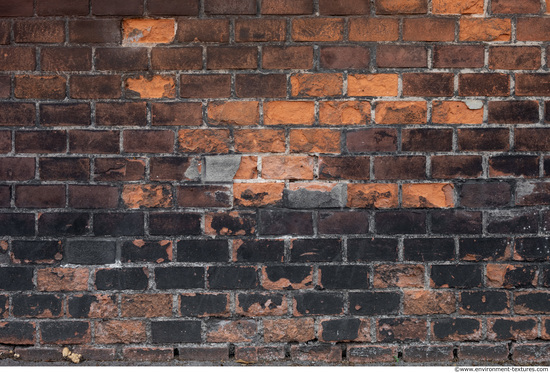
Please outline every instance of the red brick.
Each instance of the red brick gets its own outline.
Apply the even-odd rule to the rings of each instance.
[[[85,47],[49,47],[41,49],[41,71],[87,71],[91,70],[92,62],[92,52],[91,48]]]
[[[518,70],[535,70],[541,67],[541,51],[539,47],[516,47],[500,46],[498,47],[491,47],[489,51],[489,68],[493,69]]]
[[[229,152],[230,138],[230,132],[226,129],[192,129],[190,130],[179,130],[178,135],[179,151],[183,153],[216,153],[220,154]]]
[[[149,0],[147,3],[148,15],[175,16],[199,16],[200,0],[188,0],[184,1],[174,0]]]
[[[536,18],[517,18],[517,39],[520,41],[550,41],[550,18],[534,17]]]
[[[33,0],[4,0],[0,5],[0,15],[3,17],[16,17],[33,16]]]
[[[10,76],[0,76],[0,98],[9,98],[11,94],[11,80]]]
[[[38,0],[36,3],[36,11],[39,16],[79,16],[88,15],[89,11],[89,0],[73,0],[69,2],[56,0]]]
[[[488,42],[499,41],[510,41],[511,37],[511,19],[491,18],[479,18],[461,17],[459,24],[459,41],[484,41]]]
[[[69,39],[71,43],[92,43],[96,44],[113,43],[120,43],[122,39],[120,23],[118,20],[110,19],[79,19],[69,21]]]
[[[35,49],[30,47],[0,47],[0,71],[27,70],[34,70],[36,65],[35,58]]]
[[[224,46],[222,47],[209,47],[207,50],[207,69],[211,70],[226,69],[253,69],[257,68],[257,48],[253,47],[232,47]]]
[[[425,179],[425,165],[426,159],[422,156],[387,156],[383,157],[374,157],[374,175],[377,180],[392,180],[421,179]]]
[[[126,102],[106,103],[98,102],[96,105],[96,124],[99,126],[145,126],[147,118],[146,119],[147,111],[145,103],[131,102]]]
[[[186,75],[182,74],[180,84],[180,96],[183,98],[220,98],[229,97],[231,94],[231,76],[226,74],[198,75]]]
[[[311,15],[313,12],[313,0],[266,0],[261,2],[261,14],[278,15]]]
[[[176,39],[180,42],[185,42],[220,43],[225,43],[229,41],[229,20],[221,19],[186,19],[178,21],[178,27],[176,35]]]
[[[403,41],[454,41],[455,27],[455,19],[449,18],[405,18],[403,25]]]
[[[121,1],[99,0],[91,0],[92,4],[92,14],[97,15],[113,16],[120,15],[124,16],[133,15],[139,15],[143,14],[143,0],[126,0],[122,2]]]
[[[357,69],[368,68],[370,61],[370,50],[365,47],[353,46],[355,47],[321,47],[320,62],[322,68],[333,69]]]
[[[420,14],[427,13],[428,7],[428,0],[376,0],[376,14]]]
[[[448,73],[405,73],[403,76],[403,96],[437,96],[439,97],[444,96],[454,96],[454,74]]]
[[[122,343],[127,344],[145,342],[146,338],[146,327],[144,321],[124,320],[126,321],[114,320],[109,321],[98,321],[95,325],[95,341],[99,344],[105,344]]]
[[[11,151],[12,147],[12,138],[11,131],[7,130],[5,131],[0,131],[0,153],[8,153]]]
[[[290,80],[292,96],[302,96],[317,97],[341,95],[343,90],[343,74],[315,73],[311,73],[309,74],[296,74],[292,75]]]
[[[397,130],[392,128],[370,128],[351,132],[347,132],[346,137],[346,144],[349,151],[353,153],[395,151],[397,150]]]
[[[121,85],[120,83],[121,77],[117,75],[105,75],[89,76],[81,75],[79,76],[72,76],[70,79],[70,95],[72,98],[83,99],[101,99],[120,98],[121,94]]]
[[[69,132],[69,151],[72,153],[106,154],[116,154],[120,152],[119,137],[119,131],[98,131],[74,130]]]
[[[62,185],[18,185],[15,190],[15,206],[23,208],[56,208],[65,207],[65,187]]]
[[[205,0],[204,5],[205,13],[209,15],[227,15],[231,14],[238,15],[253,15],[257,12],[255,0]]]
[[[340,153],[340,140],[341,132],[336,130],[324,129],[294,129],[290,131],[290,151],[293,153]]]
[[[75,208],[114,208],[118,206],[118,187],[98,185],[92,185],[88,186],[84,185],[69,185],[69,206]]]
[[[434,48],[434,67],[451,68],[478,68],[484,66],[484,50],[483,46],[473,45],[456,46],[452,45],[436,45]]]
[[[13,28],[15,42],[22,43],[62,43],[65,39],[65,21],[47,20],[22,20],[20,21],[15,21]]]
[[[172,360],[174,356],[174,349],[170,348],[134,348],[131,347],[123,349],[123,358],[127,361],[161,362],[168,361]]]
[[[68,158],[39,158],[39,165],[40,179],[43,180],[56,181],[67,180],[84,181],[89,179],[89,172],[90,162],[88,158],[77,158],[72,157]]]
[[[349,20],[349,41],[397,41],[399,37],[399,23],[397,19],[373,18],[353,18]]]
[[[59,100],[65,98],[66,93],[66,80],[64,77],[56,76],[36,76],[27,75],[23,76],[15,76],[15,85],[14,94],[16,98],[27,98],[50,99],[57,99]]]
[[[512,0],[494,0],[491,5],[492,5],[492,14],[532,14],[539,13],[541,9],[540,1],[536,0],[526,0],[519,2]]]
[[[182,102],[178,102],[176,103],[152,103],[152,116],[153,126],[200,126],[202,123],[202,107],[200,103]]]
[[[361,15],[370,13],[370,1],[368,0],[320,0],[319,5],[320,15]]]
[[[99,181],[134,181],[143,180],[145,176],[145,159],[139,159],[109,158],[95,158],[94,176],[94,180]]]
[[[495,73],[491,74],[459,74],[459,96],[509,96],[510,92],[510,77],[506,74],[498,74]]]
[[[235,23],[235,42],[280,42],[286,40],[286,21],[282,19],[237,19]]]
[[[550,95],[550,74],[517,74],[516,77],[516,88],[515,86],[516,95],[521,96],[546,96]]]
[[[208,119],[211,125],[257,125],[259,122],[259,103],[256,101],[215,101],[208,104]]]
[[[134,153],[172,153],[174,148],[174,132],[169,130],[126,130],[123,135],[123,148],[125,152]]]
[[[383,45],[377,45],[377,53],[376,62],[378,67],[412,68],[413,67],[427,67],[427,51],[425,47],[421,46]]]
[[[90,105],[86,103],[80,104],[40,104],[40,121],[41,125],[49,127],[56,126],[88,126],[92,123],[90,118],[91,112]]]
[[[309,42],[342,41],[344,34],[344,20],[340,18],[297,18],[292,21],[291,36],[294,41],[301,42]]]
[[[146,48],[129,48],[97,48],[95,52],[95,66],[98,71],[135,71],[146,70],[148,67],[148,57]]]
[[[35,105],[28,103],[18,103],[4,102],[0,104],[0,126],[34,126],[35,122]]]
[[[37,270],[37,289],[40,291],[86,291],[88,288],[89,270],[86,268],[45,268]]]
[[[178,197],[177,201],[179,206],[186,207],[231,207],[231,192],[229,187],[221,185],[207,185],[205,186],[184,186],[178,187]]]
[[[202,69],[202,49],[194,47],[188,48],[166,48],[158,47],[151,50],[151,65],[153,69],[158,70],[197,70]],[[147,70],[145,68],[141,70]]]
[[[2,157],[0,160],[0,179],[8,181],[21,181],[34,179],[35,171],[35,162],[34,158],[26,158],[6,157]]]
[[[234,134],[235,148],[235,152],[248,153],[281,153],[285,151],[285,135],[283,130],[277,130],[265,129],[257,130],[247,129],[245,130],[235,130]]]

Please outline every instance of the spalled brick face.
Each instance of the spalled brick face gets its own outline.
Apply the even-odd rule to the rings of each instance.
[[[155,363],[205,362],[311,364],[549,363],[550,314],[550,111],[550,1],[531,0],[0,0],[0,346],[0,357],[42,362],[63,360],[62,349],[66,346],[86,360]]]

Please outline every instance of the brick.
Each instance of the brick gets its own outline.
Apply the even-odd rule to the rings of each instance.
[[[459,301],[459,313],[464,314],[506,314],[510,312],[508,295],[504,292],[500,291],[466,291],[460,292]]]
[[[249,15],[256,14],[256,1],[252,0],[237,1],[233,0],[229,1],[213,0],[205,0],[204,9],[205,7],[205,13],[209,15],[227,15],[231,14],[238,15]]]
[[[210,102],[208,108],[208,118],[211,124],[216,125],[254,125],[259,123],[259,105],[257,101],[230,101],[224,102],[219,101],[215,102]]]
[[[206,342],[251,342],[257,333],[257,322],[250,320],[241,320],[237,321],[212,321],[207,324]]]
[[[142,159],[107,158],[106,158],[96,158],[95,160],[94,175],[93,176],[95,181],[134,181],[143,180],[145,175],[145,161]]]
[[[307,342],[315,338],[314,321],[312,318],[302,318],[298,319],[288,319],[266,320],[264,324],[264,340],[267,342]]]
[[[221,129],[222,130],[200,129],[194,130],[179,130],[178,135],[179,151],[186,153],[228,153],[230,141],[229,135],[229,130]]]
[[[307,129],[299,130],[290,130],[289,141],[290,151],[294,153],[340,153],[340,145],[339,141],[341,136],[341,132],[337,130],[323,129]]]
[[[267,210],[261,210],[260,213],[259,229],[261,235],[274,235],[297,234],[311,235],[313,232],[313,225],[312,214],[307,212]]]
[[[4,103],[0,103],[0,126],[34,126],[35,122],[35,108],[34,104],[26,103],[10,103],[6,102]]]
[[[441,41],[454,41],[455,25],[455,20],[451,18],[412,18],[408,19],[404,19],[403,28],[403,41],[428,41],[432,42]]]
[[[36,337],[35,339],[36,324],[31,322],[24,322],[13,321],[9,322],[0,322],[0,339],[1,343],[5,344],[20,345],[34,345]]]
[[[49,20],[45,21],[41,20],[16,20],[13,25],[14,41],[18,43],[62,43],[65,39],[65,25],[64,21]]]
[[[0,175],[3,180],[20,181],[29,180],[34,179],[35,172],[34,170],[35,166],[35,162],[34,158],[25,158],[9,157],[5,157],[0,159]]]
[[[432,169],[431,171],[432,177],[439,179],[464,178],[477,178],[481,176],[482,172],[482,158],[479,156],[433,156],[431,159],[431,165]]]
[[[4,267],[0,269],[0,274],[2,274],[2,281],[0,281],[0,289],[6,291],[15,291],[30,290],[34,289],[33,279],[32,281],[34,270],[30,267],[13,266],[9,267]]]
[[[434,101],[432,105],[432,123],[451,124],[481,124],[483,121],[483,104],[480,102],[473,101],[474,106],[470,101],[466,102],[454,101]],[[492,104],[496,102],[491,102]]]
[[[69,21],[69,40],[71,43],[86,44],[91,43],[96,44],[113,43],[111,44],[120,43],[122,40],[120,22],[114,19],[78,19]]]
[[[171,16],[198,16],[200,4],[199,0],[191,0],[180,2],[182,1],[172,0],[167,1],[159,0],[152,0],[147,2],[147,6],[148,14],[152,15]]]
[[[176,38],[179,42],[227,43],[229,40],[229,20],[221,19],[186,19],[178,21],[178,25],[177,29]]]
[[[426,340],[426,321],[424,320],[408,318],[386,318],[384,319],[379,319],[377,323],[377,340],[381,342],[414,342]]]
[[[159,157],[150,159],[150,179],[155,180],[196,180],[199,176],[199,167],[197,163],[199,161],[195,158],[173,157]]]
[[[92,52],[91,48],[85,47],[47,47],[41,49],[41,71],[87,71],[91,70],[92,62]]]
[[[96,104],[96,124],[100,126],[146,126],[146,105],[143,103],[125,102],[109,103],[102,103],[100,102]]]
[[[88,284],[89,270],[85,268],[46,268],[37,270],[37,291],[84,291],[88,290]]]
[[[0,227],[0,234],[4,235],[17,236],[34,236],[34,218],[33,214],[13,213],[4,213],[0,215],[0,222],[3,224]]]
[[[166,185],[140,184],[133,184],[131,185],[124,185],[122,191],[121,198],[126,207],[132,209],[136,209],[144,207],[153,208],[170,207],[172,204],[172,192],[170,186]]]
[[[186,186],[178,188],[178,197],[177,201],[179,206],[188,207],[231,207],[231,190],[226,186],[221,186],[207,185],[205,186]]]
[[[202,339],[201,336],[201,322],[193,320],[165,320],[161,321],[151,321],[151,336],[153,344],[166,343],[200,343]]]
[[[56,0],[39,0],[36,4],[36,11],[39,16],[79,16],[88,15],[89,11],[89,0],[77,0],[69,2],[60,1]]]
[[[127,241],[122,244],[121,253],[121,262],[148,262],[161,263],[172,260],[172,242],[167,240],[162,240],[158,242],[154,241],[146,241],[138,239],[133,241]]]
[[[228,47],[225,46],[221,47],[208,47],[207,52],[207,70],[244,69],[253,69],[257,68],[257,49],[254,47]]]
[[[237,74],[235,81],[235,93],[237,97],[246,98],[269,97],[286,97],[286,76],[282,74],[261,75],[257,74]]]
[[[200,222],[200,215],[192,213],[151,213],[149,219],[149,231],[151,235],[197,235],[201,233]]]
[[[461,205],[465,207],[499,207],[508,205],[511,197],[510,198],[511,189],[509,184],[504,182],[487,182],[485,183],[469,183],[463,184],[461,189],[459,192],[459,197]]]
[[[548,308],[550,304],[550,297],[547,292],[535,291],[524,291],[520,292],[514,292],[514,312],[517,314],[543,314],[548,312]]]
[[[532,14],[539,13],[541,9],[541,5],[539,1],[535,0],[529,0],[518,4],[518,3],[512,0],[496,0],[492,5],[492,14],[512,14],[516,13],[527,14],[531,13]]]
[[[368,129],[346,132],[346,145],[348,150],[353,153],[359,153],[376,151],[383,152],[393,151],[397,150],[397,130],[390,128],[374,128],[372,129]]]
[[[443,68],[479,68],[484,66],[484,50],[483,46],[473,45],[462,45],[458,46],[452,45],[436,45],[434,48],[434,67]]]
[[[279,153],[285,151],[285,138],[283,130],[277,130],[265,129],[259,130],[248,129],[244,130],[234,130],[235,151],[245,153]]]
[[[62,153],[66,152],[66,135],[65,131],[27,131],[23,132],[15,132],[15,150],[19,153]]]
[[[40,342],[46,344],[84,344],[89,343],[91,339],[90,334],[90,327],[89,322],[79,321],[49,321],[40,323]]]
[[[445,129],[402,129],[401,138],[402,143],[401,148],[404,151],[435,152],[442,151],[452,151],[452,131]]]
[[[509,148],[509,130],[505,128],[497,128],[469,129],[465,128],[458,130],[458,148],[462,151],[507,151]]]
[[[278,179],[313,180],[313,160],[311,157],[303,156],[266,156],[262,158],[263,165],[262,176],[267,179]]]
[[[429,362],[431,363],[436,361],[443,362],[448,362],[454,359],[453,353],[453,349],[451,346],[447,346],[433,345],[425,346],[415,346],[405,347],[403,351],[403,361],[408,362],[413,362],[418,363],[425,362]]]
[[[151,65],[153,70],[197,70],[202,69],[202,49],[193,47],[189,48],[167,48],[157,47],[152,49],[151,54]],[[146,68],[141,69],[146,71]]]
[[[483,13],[484,8],[484,4],[483,0],[432,0],[432,12],[436,14],[479,14]]]
[[[237,297],[237,306],[236,304],[237,313],[246,316],[279,316],[287,314],[288,304],[286,298],[280,294],[264,293],[252,293],[250,294],[239,294]],[[299,338],[296,333],[297,329],[292,326],[307,326],[301,320],[296,323],[291,320],[286,324],[284,320],[270,321],[264,325],[265,330],[264,335],[265,341],[271,341],[284,340],[288,336],[295,336],[288,339]]]
[[[480,265],[459,264],[454,265],[432,265],[430,273],[430,287],[437,288],[451,288],[466,289],[480,287],[482,282],[482,269]]]
[[[368,68],[370,61],[370,49],[363,47],[321,47],[320,64],[322,68],[331,69],[361,69]]]
[[[248,212],[232,211],[234,212],[212,213],[206,214],[205,219],[205,233],[209,235],[230,235],[234,236],[253,235],[256,229],[256,217],[254,213]]]
[[[235,23],[235,42],[279,42],[285,40],[286,32],[286,21],[282,19],[237,19]]]
[[[506,239],[494,238],[476,238],[472,239],[464,238],[459,240],[459,255],[462,261],[498,261],[509,260],[511,249],[511,242]],[[488,278],[489,276],[489,270],[488,272]]]
[[[13,296],[12,301],[12,312],[14,317],[25,318],[55,318],[63,315],[62,304],[62,300],[59,296],[53,295],[45,295],[41,294],[25,295],[22,294]]]
[[[536,266],[524,265],[487,264],[487,285],[491,287],[500,287],[508,289],[516,288],[535,287],[537,283],[537,273]]]
[[[407,73],[403,75],[403,96],[418,96],[422,97],[429,96],[452,96],[454,93],[454,75],[452,74],[443,73],[439,74],[435,73],[426,74],[422,73]]]
[[[123,2],[113,2],[105,0],[92,0],[92,14],[97,15],[106,15],[110,16],[123,15],[125,16],[130,15],[141,15],[143,12],[143,2],[139,0],[130,0]]]
[[[89,160],[86,158],[39,158],[39,165],[40,179],[53,181],[72,180],[79,180],[81,181],[89,179]]]
[[[103,75],[89,76],[82,75],[78,76],[72,76],[70,79],[70,94],[71,98],[82,99],[103,99],[120,98],[121,94],[120,80],[120,76],[112,75]]]
[[[232,260],[239,262],[282,262],[284,255],[284,242],[280,240],[233,240],[232,255]]]
[[[431,183],[429,184],[406,184],[402,186],[402,205],[406,208],[424,208],[428,207],[441,208],[445,208],[454,207],[454,184],[436,183]]]
[[[291,46],[287,47],[271,46],[265,46],[262,51],[262,66],[266,69],[309,69],[312,67],[313,55],[313,48],[306,46]]]
[[[549,95],[550,89],[550,74],[518,74],[516,77],[516,85],[515,89],[518,96],[529,96],[538,95],[545,96]]]
[[[546,151],[546,149],[550,148],[550,132],[545,128],[517,128],[515,131],[515,151]]]
[[[517,39],[520,41],[546,41],[550,40],[550,33],[548,27],[550,23],[547,18],[529,18],[519,17],[517,21]]]
[[[427,52],[425,47],[417,46],[387,45],[379,45],[377,48],[377,53],[376,62],[378,67],[410,68],[419,67],[427,67]]]
[[[354,315],[362,315],[366,316],[395,314],[398,312],[401,299],[399,292],[385,292],[377,291],[375,292],[371,291],[369,292],[358,292],[350,293],[350,313]]]
[[[261,2],[261,14],[278,15],[305,15],[313,13],[313,0],[267,0]]]
[[[315,119],[315,105],[313,102],[299,101],[272,101],[264,103],[264,124],[269,125],[291,124],[310,125],[314,123]]]
[[[125,96],[128,98],[138,99],[139,98],[175,98],[176,94],[175,79],[170,76],[155,75],[150,77],[143,76],[139,76],[135,78],[128,78],[125,82]]]
[[[514,360],[520,362],[530,362],[528,363],[537,362],[547,362],[547,358],[545,357],[547,353],[547,344],[528,343],[523,344],[518,344],[513,347],[512,352]]]
[[[350,74],[348,77],[348,96],[397,96],[398,92],[398,76],[395,74]]]
[[[384,363],[395,362],[395,358],[398,354],[397,351],[397,347],[393,346],[361,345],[349,345],[347,348],[347,353],[349,361],[353,363]]]
[[[261,272],[261,280],[263,289],[274,290],[301,289],[311,289],[313,286],[313,269],[309,266],[297,266],[287,267],[280,265],[271,265],[262,267]]]
[[[95,273],[95,287],[99,290],[146,290],[148,287],[148,276],[147,269],[143,268],[121,268],[117,269],[98,269]]]
[[[383,234],[420,234],[426,232],[425,219],[425,212],[417,212],[401,211],[399,212],[387,211],[377,212],[375,216],[376,232]]]
[[[0,47],[0,71],[23,70],[35,70],[35,49],[30,47]]]
[[[206,317],[211,316],[228,316],[229,312],[228,310],[229,300],[227,294],[211,294],[191,293],[181,294],[179,301],[180,314],[185,317],[192,316]]]
[[[538,176],[539,166],[539,158],[535,156],[501,156],[489,158],[489,177],[496,177],[509,176],[531,178]]]
[[[495,73],[491,74],[459,74],[459,96],[509,96],[510,92],[510,85],[509,76],[505,74],[498,74]]]
[[[319,110],[319,123],[323,125],[356,125],[365,124],[370,121],[370,103],[359,101],[325,101],[320,103]]]
[[[230,75],[222,74],[213,74],[211,75],[181,75],[180,88],[180,96],[183,98],[220,98],[229,97],[231,94],[231,79]]]
[[[167,130],[157,130],[153,131],[149,130],[128,130],[124,132],[123,147],[125,152],[134,153],[169,153],[173,152],[174,142],[174,132]]]
[[[344,20],[340,18],[297,18],[293,20],[291,28],[291,36],[293,41],[302,42],[315,42],[338,41],[342,41],[344,34]]]
[[[319,315],[339,315],[343,313],[344,304],[344,300],[341,294],[326,292],[321,293],[317,292],[303,292],[294,296],[294,307],[293,312],[294,316]]]
[[[320,266],[318,272],[318,282],[320,287],[324,289],[367,289],[371,281],[369,280],[371,268],[365,266],[349,265],[330,265],[325,266]]]
[[[245,266],[232,267],[224,266],[214,266],[208,267],[207,274],[207,285],[209,289],[218,289],[222,290],[239,289],[254,289],[258,287],[258,278],[255,267]]]
[[[370,158],[362,156],[352,157],[342,156],[344,157],[320,157],[319,162],[319,179],[332,180],[344,179],[363,180],[368,180],[369,176]]]
[[[405,290],[404,295],[403,304],[404,314],[413,315],[450,314],[455,312],[455,297],[454,293],[446,291],[416,290]]]
[[[471,318],[443,318],[434,321],[431,326],[431,334],[435,340],[452,341],[466,341],[470,340],[475,341],[481,339],[481,324],[479,320]]]
[[[424,279],[424,266],[420,265],[376,265],[374,268],[374,273],[373,284],[374,288],[389,288],[393,287],[406,288],[423,287]]]
[[[102,344],[124,343],[125,344],[145,342],[146,336],[145,323],[142,321],[126,320],[122,321],[118,320],[111,320],[109,321],[100,321],[95,324],[95,339],[97,343]]]
[[[40,114],[40,123],[44,126],[89,126],[91,123],[90,117],[91,111],[89,104],[41,104],[39,112]],[[29,122],[31,115],[31,110],[29,110]]]
[[[15,190],[15,206],[25,208],[48,208],[65,207],[65,187],[62,185],[18,185]]]
[[[0,13],[4,17],[11,17],[32,16],[33,14],[33,1],[31,0],[18,1],[12,0],[3,1],[0,7]]]
[[[88,241],[82,240],[72,240],[66,243],[65,258],[68,263],[77,264],[99,264],[114,263],[116,254],[116,248],[114,242],[102,240],[93,240]]]
[[[383,101],[377,103],[376,108],[375,122],[378,124],[422,124],[427,122],[427,106],[426,102],[410,101],[409,102],[403,101]]]
[[[509,41],[511,37],[511,19],[487,18],[462,18],[459,23],[460,30],[459,31],[459,37],[460,41],[484,41],[488,42],[497,41]]]
[[[499,47],[491,47],[489,51],[489,68],[494,69],[519,70],[537,70],[541,65],[541,50],[537,47],[513,47],[501,46]]]
[[[9,98],[11,94],[11,80],[10,76],[0,76],[0,97],[3,98]]]
[[[66,86],[66,82],[65,78],[56,76],[15,76],[15,85],[14,94],[16,98],[30,98],[53,99],[63,99],[65,96]]]
[[[460,346],[458,353],[459,358],[463,360],[489,361],[493,362],[500,361],[508,361],[509,351],[508,346],[502,344],[500,345],[474,344],[476,345],[464,345]]]
[[[396,184],[381,184],[379,183],[375,184],[348,184],[348,200],[347,207],[366,208],[395,208],[398,204],[397,193],[398,195],[398,188]]]
[[[399,37],[399,24],[397,19],[385,18],[351,18],[349,21],[349,41],[397,41]]]
[[[321,239],[291,239],[290,256],[290,260],[293,262],[336,262],[341,261],[341,240]]]
[[[428,5],[426,0],[402,0],[398,1],[386,0],[378,0],[376,3],[376,14],[419,14],[426,13],[428,9]]]
[[[384,157],[374,157],[374,175],[376,180],[382,180],[425,179],[425,167],[426,159],[421,156],[397,156],[393,157],[388,156]]]
[[[74,130],[69,132],[69,151],[73,153],[107,154],[116,154],[120,152],[119,137],[119,131],[96,131]]]
[[[406,239],[404,242],[404,247],[403,252],[405,260],[427,262],[425,261],[453,260],[455,256],[455,246],[452,240],[444,238],[419,238],[417,239]]]
[[[343,74],[315,73],[312,74],[295,74],[291,76],[290,80],[292,96],[309,97],[336,96],[343,93]]]
[[[536,238],[526,238],[518,239],[514,247],[514,252],[513,259],[523,261],[546,261],[550,254],[549,250],[548,241],[546,238]]]
[[[97,185],[92,185],[88,186],[84,185],[71,185],[69,188],[69,206],[76,208],[113,208],[118,206],[118,188],[109,186]]]
[[[97,48],[95,52],[95,65],[97,70],[112,71],[133,71],[146,70],[148,66],[148,61],[147,50],[144,48]]]
[[[234,195],[234,201],[235,205],[244,206],[260,206],[277,205],[282,202],[284,185],[283,183],[235,183],[233,187]]]
[[[178,242],[178,250],[177,261],[182,262],[228,262],[228,244],[226,240],[190,240],[186,239]]]
[[[171,361],[174,356],[174,350],[167,348],[123,348],[123,358],[128,361],[137,361],[154,362],[158,362]]]

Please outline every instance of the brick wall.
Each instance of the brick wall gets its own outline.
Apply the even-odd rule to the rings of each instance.
[[[550,209],[550,100],[549,64],[550,1],[535,0],[0,0],[0,357],[20,361],[184,361],[348,364],[477,363],[545,363],[550,359],[550,265]]]

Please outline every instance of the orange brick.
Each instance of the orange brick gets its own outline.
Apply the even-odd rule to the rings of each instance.
[[[121,313],[122,317],[144,317],[148,318],[153,317],[168,317],[172,316],[172,294],[123,294],[121,300]]]
[[[379,102],[376,107],[376,112],[375,116],[377,124],[422,124],[427,122],[427,106],[426,102],[420,101],[411,101],[407,102],[403,101],[395,101],[393,102]]]
[[[394,208],[398,206],[398,188],[397,184],[382,184],[377,183],[373,184],[348,184],[347,193],[348,191],[348,199],[347,206],[357,208]]]
[[[88,289],[88,284],[89,270],[85,268],[46,268],[46,269],[37,269],[37,290],[42,291],[84,291]]]
[[[226,102],[211,102],[208,106],[208,118],[210,123],[214,125],[257,125],[259,122],[259,103],[256,101],[230,101]]]
[[[234,134],[235,148],[235,152],[248,153],[280,153],[285,151],[285,137],[284,130],[263,129],[259,130],[252,129],[250,130],[247,129],[243,130],[235,130]]]
[[[264,125],[270,125],[293,124],[300,125],[310,125],[314,123],[315,119],[315,106],[314,102],[300,101],[272,101],[264,103]]]
[[[319,120],[320,124],[331,125],[352,125],[367,124],[370,120],[370,111],[371,107],[369,102],[361,101],[326,101],[320,103],[319,110]]]
[[[385,18],[352,18],[350,20],[349,41],[397,41],[399,37],[399,23],[397,19]]]
[[[258,157],[254,156],[241,156],[241,162],[239,168],[235,174],[234,179],[256,179],[258,175],[257,162],[258,164]]]
[[[402,203],[404,208],[445,208],[454,207],[454,185],[445,183],[424,183],[420,184],[406,184],[402,186],[403,190]]]
[[[100,321],[96,323],[95,336],[95,342],[101,344],[122,343],[126,344],[133,343],[145,342],[146,338],[146,331],[145,322],[141,321],[129,321],[111,320],[109,321]]]
[[[348,96],[398,96],[398,74],[357,74],[348,76]]]
[[[294,179],[311,180],[314,176],[313,167],[314,169],[314,158],[306,156],[267,156],[262,158],[262,177],[266,179]]]
[[[373,284],[375,288],[386,288],[390,287],[411,288],[424,287],[424,265],[392,264],[390,265],[378,265],[374,267],[374,275]]]
[[[484,9],[484,0],[432,0],[432,13],[437,14],[482,14]]]
[[[376,0],[376,14],[418,14],[427,13],[428,7],[427,0]]]
[[[427,314],[450,314],[456,312],[455,300],[455,296],[453,292],[420,290],[405,290],[403,303],[404,305],[404,314],[424,315]]]
[[[264,336],[265,342],[306,342],[315,339],[315,322],[313,318],[298,318],[296,319],[287,319],[265,320],[264,323]]]
[[[293,20],[291,33],[293,41],[302,41],[306,42],[321,41],[339,41],[343,40],[344,30],[344,20],[340,18],[298,18]]]
[[[187,129],[178,131],[178,140],[180,153],[216,153],[220,154],[229,152],[230,136],[229,130],[223,129]]]
[[[234,183],[233,185],[234,201],[235,205],[248,207],[253,206],[257,207],[261,206],[276,205],[281,204],[283,196],[284,183]]]
[[[483,18],[460,18],[460,24],[459,39],[462,41],[511,41],[511,19]]]
[[[123,21],[123,37],[125,43],[169,43],[173,41],[175,36],[175,19],[128,19]]]
[[[477,108],[480,106],[472,106],[468,107],[466,103],[458,101],[434,101],[432,111],[432,122],[439,124],[481,124],[483,121],[483,107]],[[479,104],[483,105],[480,100]]]
[[[337,130],[321,129],[298,129],[290,131],[290,152],[301,152],[318,153],[340,153],[340,142],[341,132]]]
[[[317,74],[296,74],[291,77],[291,92],[293,96],[305,96],[316,97],[341,95],[343,90],[343,74],[323,74],[319,73]]]
[[[175,98],[176,93],[175,86],[175,81],[173,77],[169,76],[161,76],[157,75],[149,78],[142,76],[135,78],[128,78],[125,83],[126,92],[127,98]]]
[[[447,18],[405,18],[403,25],[403,41],[454,41],[455,29],[455,20]]]
[[[141,207],[170,207],[172,204],[172,193],[170,185],[154,185],[148,184],[144,185],[138,184],[131,184],[129,185],[124,185],[122,193],[122,199],[127,208],[133,209],[137,209]]]

